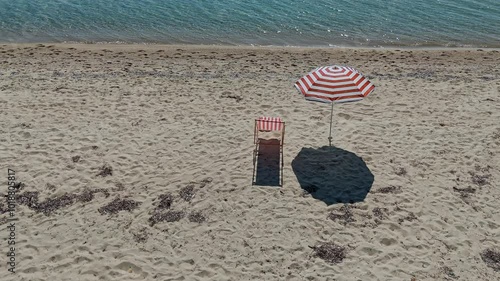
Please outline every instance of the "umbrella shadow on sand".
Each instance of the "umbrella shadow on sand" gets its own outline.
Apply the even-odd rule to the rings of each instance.
[[[303,148],[292,162],[292,168],[296,176],[301,187],[314,198],[322,201],[329,205],[337,203],[353,203],[363,201],[366,197],[372,186],[374,180],[374,176],[368,168],[365,162],[354,153],[338,148],[331,146],[325,146],[317,149],[309,148]]]

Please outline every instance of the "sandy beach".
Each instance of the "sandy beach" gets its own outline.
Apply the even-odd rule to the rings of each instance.
[[[0,44],[0,147],[3,176],[0,194],[7,195],[7,168],[15,171],[17,193],[16,206],[16,275],[2,266],[1,280],[353,280],[500,280],[500,261],[495,263],[494,252],[500,253],[500,51],[492,49],[379,49],[248,47],[78,44]],[[332,151],[327,149],[330,105],[306,101],[293,86],[296,80],[319,65],[348,65],[357,68],[377,86],[375,92],[360,102],[334,106]],[[286,123],[283,187],[252,185],[253,120],[260,116],[280,116]],[[317,251],[324,242],[335,242],[341,253],[337,262],[324,260]],[[8,237],[9,214],[5,198],[0,204],[1,237]],[[4,240],[1,251],[6,254],[9,246]],[[5,266],[8,257],[2,253],[1,263]]]

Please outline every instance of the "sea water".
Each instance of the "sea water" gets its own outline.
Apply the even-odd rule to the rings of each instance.
[[[398,46],[477,47],[500,47],[500,0],[283,0],[119,0],[0,0],[0,42],[108,42],[186,44],[263,45],[294,46],[356,46],[365,47]]]

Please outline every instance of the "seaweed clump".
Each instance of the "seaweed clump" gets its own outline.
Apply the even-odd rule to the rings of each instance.
[[[388,209],[386,208],[375,207],[372,211],[374,216],[378,219],[381,220],[385,217],[385,213],[389,212],[388,211]]]
[[[482,175],[474,174],[476,173],[472,172],[469,174],[471,175],[471,179],[472,183],[473,183],[479,186],[483,186],[489,184],[489,181],[488,181],[491,176],[490,174]]]
[[[318,257],[328,262],[332,263],[337,264],[342,262],[346,256],[346,248],[333,242],[328,242],[318,245],[320,246],[315,246],[311,247],[314,251],[314,256]]]
[[[16,199],[18,203],[24,205],[28,206],[28,208],[37,210],[36,209],[36,208],[38,204],[39,196],[39,192],[37,191],[33,191],[35,192],[23,192],[25,193],[19,195]]]
[[[130,212],[131,211],[137,208],[140,204],[140,202],[137,202],[133,200],[115,198],[113,201],[97,210],[103,215],[108,214],[115,214],[119,212],[119,211],[123,211],[125,210]]]
[[[26,205],[29,208],[39,213],[44,213],[45,215],[49,215],[60,208],[65,207],[74,203],[74,199],[78,197],[74,194],[70,194],[66,193],[60,196],[53,198],[46,199],[45,201],[39,203],[39,191],[33,192],[25,192],[17,197],[17,202],[22,205]]]
[[[84,203],[92,201],[94,198],[94,194],[99,192],[104,193],[107,198],[109,196],[109,192],[105,189],[97,189],[93,190],[86,190],[80,194],[66,193],[60,196],[53,198],[46,199],[45,201],[39,202],[39,191],[25,192],[17,196],[16,200],[19,204],[24,205],[38,213],[43,213],[48,216],[57,210],[71,205],[79,201]]]
[[[500,271],[500,252],[496,251],[492,249],[486,249],[480,254],[482,259],[486,264],[488,266],[492,268],[496,271]]]
[[[159,202],[156,207],[152,212],[152,216],[148,220],[151,227],[158,223],[163,222],[174,222],[179,221],[186,216],[186,211],[177,211],[171,210],[174,200],[174,196],[170,193],[166,193],[158,196]],[[198,183],[199,188],[203,188],[212,182],[214,180],[211,178],[206,178],[199,182],[192,182],[186,186],[182,187],[179,191],[179,197],[185,201],[189,202],[195,197],[196,191],[195,187]],[[202,223],[202,222],[206,221],[206,217],[200,212],[193,212],[188,215],[188,219],[192,222]]]
[[[174,199],[170,193],[166,193],[159,196],[160,201],[157,207],[156,206],[157,211],[159,209],[170,209],[170,208],[172,205]]]
[[[67,194],[67,193],[60,196],[53,198],[46,199],[46,200],[38,204],[37,203],[36,210],[38,212],[42,212],[46,215],[49,215],[59,209],[67,206],[72,205],[77,197],[75,194]]]
[[[164,211],[171,208],[174,200],[174,197],[170,193],[166,193],[159,196],[158,198],[160,201],[156,207],[152,216],[148,219],[150,226],[154,226],[156,224],[160,222],[173,222],[178,221],[184,217],[184,212],[173,211],[169,211],[165,212]]]
[[[491,168],[492,167],[488,165],[484,167],[482,167],[479,165],[475,165],[475,171],[468,172],[470,173],[472,183],[476,184],[478,186],[483,186],[489,184],[489,179],[491,178],[491,174],[487,172],[489,172]],[[476,172],[484,173],[481,175],[477,174]]]
[[[381,188],[376,191],[378,193],[385,193],[383,194],[394,193],[392,194],[400,192],[401,188],[400,187],[392,186],[389,186]]]
[[[104,164],[103,166],[99,168],[99,173],[97,175],[102,177],[111,176],[113,174],[113,170],[111,166],[107,164]]]
[[[195,194],[194,185],[191,184],[191,185],[186,186],[182,188],[179,192],[179,196],[184,200],[188,202],[192,200],[193,199]]]
[[[206,217],[200,212],[192,212],[189,216],[188,218],[190,222],[202,223],[206,221]]]
[[[164,213],[158,212],[154,213],[149,219],[150,226],[154,226],[156,224],[160,222],[173,222],[181,220],[185,215],[186,214],[182,211],[169,211]]]

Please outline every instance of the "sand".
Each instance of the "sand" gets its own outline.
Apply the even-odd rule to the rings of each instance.
[[[7,168],[14,169],[19,183],[16,231],[16,275],[6,271],[7,255],[3,254],[1,280],[408,280],[494,280],[500,278],[500,272],[481,257],[486,250],[500,251],[500,54],[498,50],[337,49],[137,45],[96,45],[0,44],[0,144],[3,179],[0,194],[7,194]],[[331,64],[350,65],[360,70],[378,87],[365,101],[334,106],[333,149],[327,150],[330,105],[305,101],[292,86],[297,79],[317,66]],[[285,120],[284,187],[252,185],[253,120],[260,116],[279,116]],[[327,242],[344,251],[330,260],[321,259],[320,246]],[[2,237],[8,237],[8,212],[1,215]],[[2,253],[9,251],[6,243],[2,243]]]

